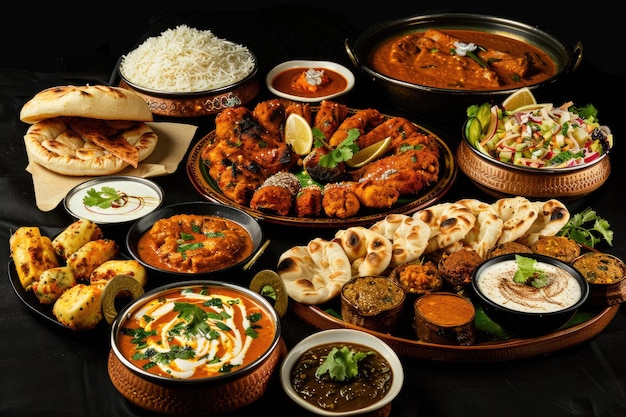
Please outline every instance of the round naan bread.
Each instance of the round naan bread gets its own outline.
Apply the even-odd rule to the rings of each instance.
[[[403,214],[394,213],[388,215],[383,219],[372,225],[369,229],[384,236],[392,242],[392,258],[389,266],[393,268],[399,265],[410,262],[418,258],[423,254],[428,242],[430,235],[430,229],[428,225],[420,219]]]
[[[59,117],[43,120],[32,125],[27,131],[24,137],[25,145],[30,161],[35,162],[49,170],[63,175],[76,176],[94,176],[111,175],[122,170],[135,160],[134,165],[148,157],[155,149],[159,138],[145,122],[117,120],[113,121],[97,120],[98,125],[106,124],[108,133],[114,136],[117,141],[123,140],[127,142],[126,147],[131,147],[135,154],[123,159],[115,155],[110,149],[106,149],[92,141],[89,137],[81,135],[72,128],[66,118]],[[82,119],[84,124],[90,124],[89,119]],[[120,147],[122,152],[127,152],[126,148]]]
[[[343,249],[351,263],[352,276],[373,276],[382,274],[390,265],[392,256],[392,244],[390,240],[381,234],[367,228],[360,226],[356,226],[343,229],[338,231],[332,241],[338,243]]]
[[[26,123],[33,124],[48,119],[63,116],[70,116],[108,120],[153,121],[153,116],[146,101],[136,93],[126,89],[104,85],[86,85],[76,86],[69,85],[49,88],[38,93],[22,106],[19,119]]]
[[[288,296],[294,300],[304,304],[314,305],[323,303],[333,298],[339,294],[344,283],[351,278],[351,265],[346,254],[338,243],[319,238],[315,238],[305,246],[295,246],[284,252],[279,258],[277,272],[283,282]]]

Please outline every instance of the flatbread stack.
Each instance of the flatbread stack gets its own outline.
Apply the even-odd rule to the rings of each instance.
[[[139,163],[150,155],[156,147],[159,138],[145,122],[153,121],[153,117],[145,100],[135,93],[125,89],[103,85],[89,85],[85,86],[59,86],[44,90],[38,93],[22,107],[20,117],[22,121],[31,124],[24,137],[25,144],[29,159],[56,173],[72,176],[97,176],[114,174],[129,166],[137,167]]]
[[[277,272],[285,284],[286,292],[292,299],[305,304],[321,304],[337,296],[343,284],[353,277],[362,276],[383,275],[392,268],[417,259],[426,254],[437,251],[451,253],[463,248],[473,248],[481,257],[486,258],[490,250],[500,244],[514,241],[529,246],[543,236],[555,236],[569,220],[570,214],[565,205],[556,199],[532,202],[524,197],[508,197],[490,204],[474,199],[464,199],[451,203],[441,203],[416,212],[411,215],[391,214],[368,228],[357,226],[337,231],[333,240],[314,239],[306,246],[296,246],[286,251],[279,259]]]

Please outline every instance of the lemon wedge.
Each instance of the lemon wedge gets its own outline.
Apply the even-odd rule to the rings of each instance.
[[[513,111],[520,107],[524,106],[537,104],[536,100],[531,90],[527,87],[523,87],[510,95],[502,102],[503,106],[506,111]]]
[[[290,145],[295,153],[301,156],[306,155],[311,151],[313,144],[313,136],[311,127],[307,121],[301,115],[292,112],[286,119],[284,129],[284,139],[286,143]]]
[[[388,149],[391,143],[392,137],[388,137],[371,145],[365,148],[360,150],[353,155],[352,158],[345,162],[348,167],[353,168],[358,168],[363,166],[372,161],[381,157]]]

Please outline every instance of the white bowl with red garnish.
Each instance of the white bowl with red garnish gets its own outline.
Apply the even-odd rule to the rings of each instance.
[[[266,75],[266,84],[269,91],[278,96],[290,100],[302,102],[318,102],[340,96],[349,92],[355,86],[355,78],[352,72],[341,64],[329,61],[305,60],[291,60],[277,65]]]

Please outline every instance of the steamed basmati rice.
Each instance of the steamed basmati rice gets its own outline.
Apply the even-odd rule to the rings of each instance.
[[[247,47],[219,38],[208,30],[199,30],[183,24],[173,29],[168,29],[156,37],[150,37],[134,50],[121,58],[120,71],[124,78],[131,83],[140,87],[166,92],[198,92],[211,90],[227,86],[242,80],[252,72],[255,66],[255,58]]]

